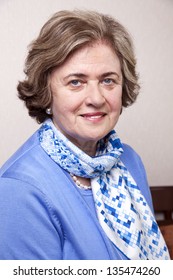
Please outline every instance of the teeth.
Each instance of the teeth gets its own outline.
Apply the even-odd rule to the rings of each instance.
[[[104,114],[93,115],[87,114],[82,114],[84,115],[80,115],[83,116],[85,118],[90,119],[94,119],[92,120],[96,119],[94,120],[102,118],[104,115]]]
[[[93,119],[97,119],[101,117],[102,116],[90,116],[89,118]]]

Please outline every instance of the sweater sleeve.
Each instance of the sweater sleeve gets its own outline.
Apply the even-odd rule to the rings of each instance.
[[[46,196],[40,190],[33,186],[19,180],[7,178],[0,178],[0,218],[1,222],[0,231],[0,260],[22,260],[33,259],[43,260],[62,259],[63,234],[60,223],[55,219],[51,209],[51,202],[49,202]]]

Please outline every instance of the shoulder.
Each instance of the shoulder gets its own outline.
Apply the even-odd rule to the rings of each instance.
[[[122,144],[124,152],[122,155],[122,157],[127,158],[132,156],[134,158],[139,159],[140,158],[139,154],[129,145],[124,143]]]
[[[39,196],[43,198],[43,202],[45,200],[43,191],[39,187],[39,174],[36,170],[37,163],[37,159],[39,159],[39,155],[40,151],[39,150],[38,131],[36,131],[14,154],[10,157],[0,170],[0,195],[4,200],[4,204],[6,199],[11,206],[13,200],[18,201],[18,205],[23,201],[29,201],[30,199],[33,204],[32,198],[33,199]],[[38,176],[34,176],[34,171]]]
[[[139,171],[140,169],[140,173],[145,172],[145,169],[141,158],[139,154],[130,146],[126,144],[123,144],[123,149],[124,151],[121,157],[122,162],[131,170],[131,172]]]
[[[46,168],[47,156],[42,149],[39,144],[38,131],[36,131],[14,154],[10,157],[0,170],[0,183],[1,189],[4,184],[7,190],[7,186],[13,186],[13,189],[16,189],[16,192],[20,192],[21,187],[23,191],[33,187],[41,190],[39,191],[44,191],[43,184],[40,179],[44,180]],[[27,188],[23,187],[27,185]],[[49,161],[49,156],[48,159]]]
[[[0,170],[0,184],[1,192],[5,192],[5,190],[12,188],[16,194],[22,192],[30,192],[32,189],[32,194],[40,192],[51,199],[53,199],[55,195],[58,191],[60,186],[64,186],[66,177],[67,177],[64,172],[45,152],[40,145],[39,140],[39,136],[38,131],[28,139],[8,161],[4,165]]]
[[[14,164],[18,162],[18,163],[28,156],[28,154],[31,154],[37,147],[38,149],[38,143],[39,145],[38,138],[38,131],[36,131],[19,149],[6,161],[0,169],[0,176],[4,176],[2,175],[8,170],[13,167]]]
[[[39,177],[42,173],[44,173],[47,167],[46,164],[50,165],[49,164],[50,159],[46,153],[43,150],[40,145],[39,140],[39,129],[12,155],[2,167],[0,170],[0,178],[12,178],[14,179],[26,181],[27,183],[30,182],[31,178],[38,178],[38,182],[40,180]]]

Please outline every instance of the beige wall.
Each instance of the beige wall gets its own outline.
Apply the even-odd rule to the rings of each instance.
[[[138,60],[138,67],[140,74],[141,88],[141,93],[136,104],[128,109],[124,110],[117,127],[117,131],[123,141],[131,145],[141,156],[146,168],[150,185],[173,185],[173,0],[93,0],[64,0],[0,0],[0,165],[25,141],[38,126],[27,114],[26,110],[16,96],[16,82],[24,76],[22,71],[28,43],[37,36],[40,28],[50,15],[59,10],[79,8],[94,9],[112,15],[121,21],[128,29],[133,37],[136,48],[136,53]]]

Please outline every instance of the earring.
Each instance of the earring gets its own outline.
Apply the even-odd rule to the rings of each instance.
[[[47,114],[50,115],[52,114],[52,112],[51,108],[47,108],[46,111]]]

